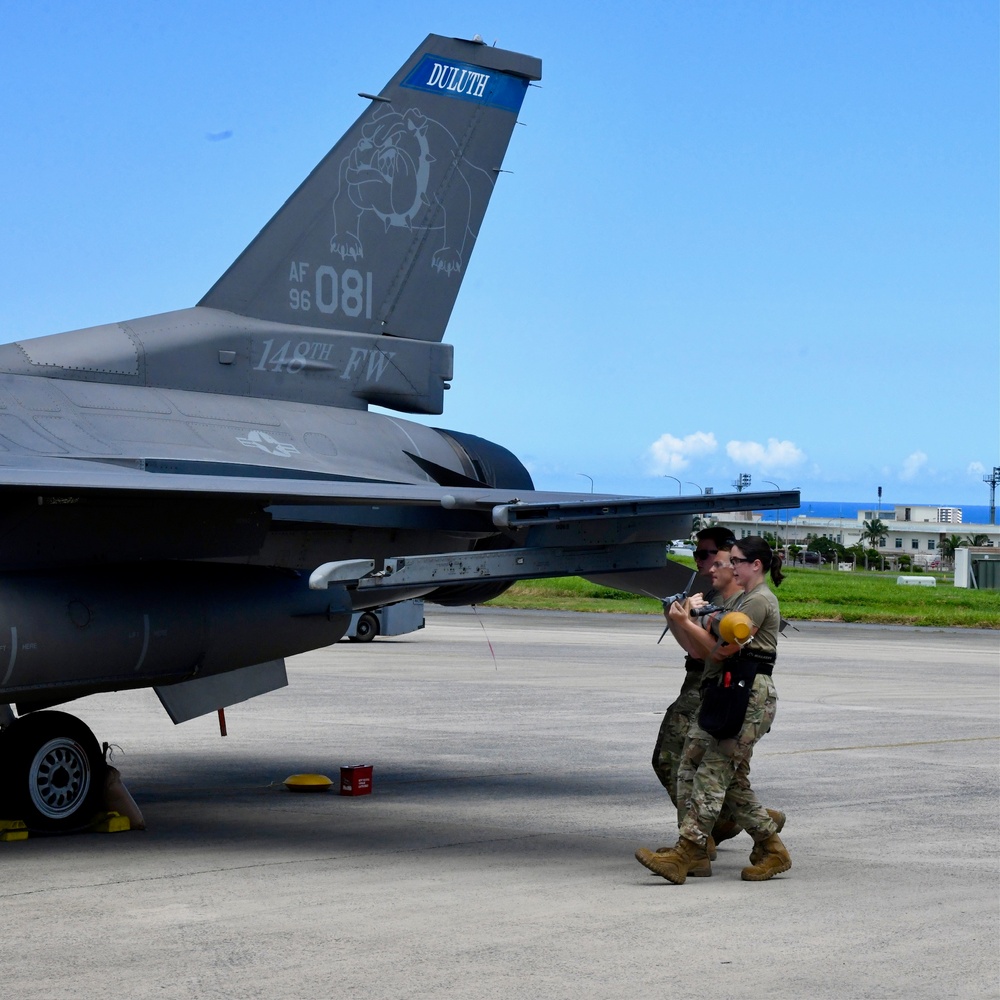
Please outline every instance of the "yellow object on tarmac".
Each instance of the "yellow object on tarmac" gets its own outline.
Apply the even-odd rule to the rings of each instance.
[[[719,625],[719,633],[724,642],[742,645],[750,638],[752,631],[752,622],[746,614],[738,611],[732,611],[723,616]]]
[[[25,840],[29,838],[29,833],[24,822],[20,820],[0,820],[0,842],[7,842]]]
[[[333,783],[332,779],[324,775],[309,773],[292,775],[285,779],[284,784],[290,791],[301,792],[320,792],[329,790]]]

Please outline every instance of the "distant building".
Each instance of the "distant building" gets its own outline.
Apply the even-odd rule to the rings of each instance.
[[[939,563],[939,554],[945,540],[953,534],[955,525],[961,523],[961,508],[897,505],[892,509],[859,511],[855,519],[814,517],[789,511],[790,517],[778,521],[777,533],[784,545],[795,544],[805,547],[812,538],[826,537],[848,548],[860,544],[870,546],[870,542],[862,542],[865,521],[882,520],[886,531],[877,550],[888,557],[908,555],[914,564],[932,567]],[[732,530],[737,538],[766,533],[774,533],[776,525],[774,520],[764,521],[760,512],[742,511],[713,517],[713,521]],[[985,535],[989,546],[1000,548],[1000,526],[993,524],[969,524],[962,524],[963,535]]]
[[[910,506],[898,505],[892,511],[886,510],[868,510],[859,513],[859,518],[870,521],[876,519],[884,521],[900,520],[909,522],[962,523],[962,508],[923,506]]]

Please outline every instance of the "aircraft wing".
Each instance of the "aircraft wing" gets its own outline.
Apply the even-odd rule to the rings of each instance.
[[[156,524],[171,558],[231,558],[251,552],[265,533],[308,536],[310,547],[297,558],[272,560],[314,574],[329,563],[323,532],[339,532],[335,548],[343,549],[344,532],[379,532],[379,544],[338,553],[337,569],[319,575],[326,584],[335,580],[351,587],[356,607],[372,606],[376,600],[362,591],[378,586],[383,604],[435,584],[460,585],[471,580],[496,582],[544,576],[587,575],[616,588],[663,596],[677,577],[676,567],[665,565],[664,545],[670,538],[688,534],[691,515],[798,505],[797,491],[653,497],[554,492],[523,488],[366,481],[292,474],[225,475],[208,473],[148,471],[140,461],[122,464],[53,457],[21,457],[15,462],[0,460],[0,493],[62,513],[62,519],[47,519],[45,531],[61,558],[80,565],[96,555],[82,538],[103,537],[102,545],[131,558],[154,559],[163,555],[153,542],[133,551],[134,523]],[[430,549],[401,540],[430,532],[438,533]],[[16,568],[38,568],[33,546]],[[13,538],[7,546],[7,560],[18,559],[18,543]],[[211,526],[200,534],[187,526],[197,519]],[[252,528],[240,531],[229,526],[250,519]]]
[[[76,493],[95,494],[123,493],[132,495],[195,494],[251,499],[271,505],[420,506],[450,510],[488,512],[494,528],[518,529],[573,522],[668,517],[689,514],[798,506],[799,491],[697,495],[686,497],[652,497],[560,492],[510,488],[462,487],[317,478],[241,476],[146,471],[133,465],[116,465],[77,459],[20,456],[14,464],[0,460],[0,492],[19,491],[67,497]]]

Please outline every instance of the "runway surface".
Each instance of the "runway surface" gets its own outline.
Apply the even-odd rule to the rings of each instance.
[[[147,832],[91,834],[0,844],[4,922],[0,951],[4,994],[21,999],[66,997],[635,998],[982,998],[999,996],[1000,632],[810,625],[782,640],[775,676],[780,698],[776,723],[754,756],[752,780],[765,804],[785,810],[793,869],[767,883],[741,882],[751,843],[746,835],[721,846],[713,877],[671,886],[633,861],[634,848],[674,842],[676,822],[648,762],[660,718],[681,684],[681,659],[653,617],[430,609],[423,632],[364,645],[346,643],[289,660],[290,687],[228,710],[229,736],[220,739],[215,716],[174,727],[150,691],[98,696],[66,706],[118,749],[114,760],[149,822]],[[374,795],[356,798],[288,793],[281,782],[292,773],[318,771],[336,778],[340,764],[373,763]]]

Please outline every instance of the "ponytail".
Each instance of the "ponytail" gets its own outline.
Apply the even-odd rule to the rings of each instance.
[[[772,558],[770,568],[771,579],[775,586],[779,586],[784,578],[784,575],[781,571],[783,560],[781,555],[777,553],[772,553]]]

